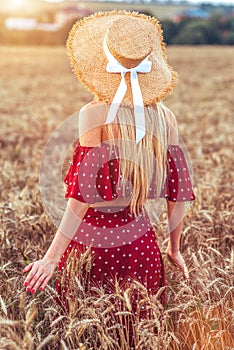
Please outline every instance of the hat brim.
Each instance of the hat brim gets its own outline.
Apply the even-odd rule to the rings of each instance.
[[[99,12],[95,14],[77,21],[73,26],[69,34],[67,41],[67,49],[73,71],[82,84],[99,100],[107,103],[111,103],[120,83],[121,78],[121,74],[115,73],[107,73],[106,68],[108,62],[103,49],[103,42],[106,31],[113,21],[124,16],[131,16],[136,17],[143,21],[147,21],[152,42],[152,51],[148,58],[152,62],[151,71],[148,73],[138,73],[138,78],[142,93],[144,105],[151,105],[165,98],[172,90],[176,84],[177,74],[167,62],[165,47],[163,40],[161,27],[157,19],[146,15],[135,12],[122,11]],[[126,73],[125,78],[127,85],[127,92],[122,102],[122,105],[132,107],[133,105],[130,80],[130,74]]]

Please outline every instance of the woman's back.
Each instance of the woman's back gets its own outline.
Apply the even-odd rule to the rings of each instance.
[[[178,133],[176,119],[172,112],[163,104],[159,103],[155,106],[145,107],[146,131],[145,136],[139,144],[135,144],[135,132],[136,128],[134,124],[133,110],[128,108],[120,107],[114,123],[105,125],[106,116],[110,107],[108,104],[97,102],[92,102],[82,108],[79,117],[79,142],[81,146],[86,146],[91,147],[96,145],[97,147],[104,143],[109,144],[110,148],[109,158],[114,156],[111,147],[118,147],[118,156],[121,176],[125,180],[127,189],[121,192],[129,194],[129,186],[131,186],[131,201],[132,209],[135,213],[144,206],[147,198],[159,197],[166,179],[168,151],[169,146],[173,145],[178,148]]]

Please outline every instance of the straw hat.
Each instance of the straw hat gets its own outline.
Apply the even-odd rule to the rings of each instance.
[[[69,34],[67,41],[67,48],[73,70],[80,82],[99,100],[107,103],[111,103],[120,84],[121,80],[121,74],[112,74],[106,70],[108,60],[103,48],[104,40],[112,56],[122,65],[129,69],[134,68],[146,58],[151,62],[151,70],[146,74],[141,72],[137,74],[144,105],[151,105],[161,100],[167,96],[175,86],[177,75],[168,64],[165,51],[165,46],[163,42],[162,31],[158,19],[134,12],[120,11],[111,11],[109,12],[99,12],[95,14],[77,21],[73,26]],[[127,91],[122,101],[122,105],[133,107],[133,100],[130,77],[130,72],[125,73],[125,79],[127,86]]]

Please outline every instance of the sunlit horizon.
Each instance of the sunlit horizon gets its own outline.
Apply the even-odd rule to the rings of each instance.
[[[9,14],[27,14],[29,15],[36,12],[40,12],[44,5],[48,4],[48,6],[61,6],[65,6],[71,4],[75,4],[79,7],[84,6],[89,7],[89,1],[53,0],[7,0],[9,1],[4,0],[0,0],[0,9]],[[125,3],[135,6],[135,5],[153,6],[162,5],[164,4],[170,6],[170,9],[173,5],[190,6],[188,5],[195,6],[199,6],[199,4],[204,3],[216,5],[230,5],[234,6],[234,0],[188,0],[187,3],[182,3],[178,0],[173,1],[171,4],[167,4],[166,1],[161,0],[157,3],[150,2],[150,0],[142,0],[141,4],[139,0],[136,2],[129,2],[132,0],[126,0]],[[124,1],[120,0],[111,0],[114,1],[120,6]],[[105,1],[99,0],[99,2],[103,4],[107,3],[112,1]],[[113,7],[115,6],[113,3]]]
[[[232,0],[188,0],[188,3],[198,4],[201,3],[208,3],[219,4],[234,5],[234,1]],[[41,0],[39,1],[53,3],[69,2],[69,0]],[[177,4],[179,3],[179,0],[175,0],[174,3]],[[113,1],[120,2],[124,2],[121,0],[115,0]],[[167,2],[162,0],[161,0],[160,2]],[[78,3],[79,3],[79,1],[75,1]],[[72,2],[74,2],[73,0]],[[106,2],[108,2],[107,0]]]
[[[14,8],[21,7],[26,4],[26,1],[24,0],[8,0],[7,3],[8,7],[9,5],[12,6]]]
[[[26,7],[32,5],[32,6],[37,4],[39,6],[41,2],[42,3],[55,4],[62,4],[77,3],[77,5],[83,1],[55,0],[7,0],[9,1],[4,0],[0,0],[0,4],[5,8],[12,9],[14,12],[14,9],[26,9]],[[232,0],[188,0],[188,4],[198,5],[202,3],[207,3],[217,5],[234,5],[234,1]],[[175,0],[170,5],[176,4],[180,4],[180,0]],[[142,2],[142,4],[146,4],[144,5],[150,4],[151,6],[150,0],[148,0],[147,3]],[[121,0],[111,0],[119,3],[124,2]],[[164,1],[162,0],[158,3],[161,4],[166,3],[166,0]],[[186,5],[186,3],[184,3],[180,5]],[[130,0],[128,3],[130,4]],[[138,3],[139,5],[139,2],[135,2]]]

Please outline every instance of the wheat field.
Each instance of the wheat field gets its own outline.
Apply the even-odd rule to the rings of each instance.
[[[205,350],[234,350],[234,329],[233,324],[234,302],[233,287],[234,259],[232,223],[233,207],[233,123],[233,50],[229,47],[168,47],[169,62],[179,74],[178,86],[165,102],[176,115],[180,134],[188,150],[193,170],[193,182],[196,201],[189,206],[184,221],[181,243],[181,250],[189,268],[190,280],[184,282],[179,271],[167,261],[164,253],[168,240],[167,219],[165,209],[159,222],[154,223],[159,245],[164,257],[167,283],[167,294],[165,310],[161,309],[157,295],[149,296],[141,284],[136,285],[142,297],[141,303],[151,310],[151,319],[141,321],[131,313],[131,290],[126,290],[123,295],[116,285],[116,294],[106,296],[101,289],[96,289],[92,295],[87,294],[80,281],[74,277],[75,299],[70,300],[71,310],[69,314],[63,314],[55,305],[55,277],[44,292],[34,295],[25,293],[23,270],[26,264],[43,256],[56,230],[42,203],[39,185],[39,172],[40,162],[48,139],[57,126],[91,100],[91,95],[79,84],[71,71],[65,49],[61,47],[1,47],[0,52],[1,85],[0,90],[1,132],[0,136],[1,168],[0,185],[1,207],[1,226],[0,230],[1,248],[0,300],[0,349],[34,350],[51,349],[86,350],[90,349],[109,350],[115,349],[128,350],[128,339],[121,327],[123,320],[136,323],[134,330],[136,349]],[[121,345],[116,343],[117,331],[121,337]],[[76,263],[71,258],[70,269]]]

